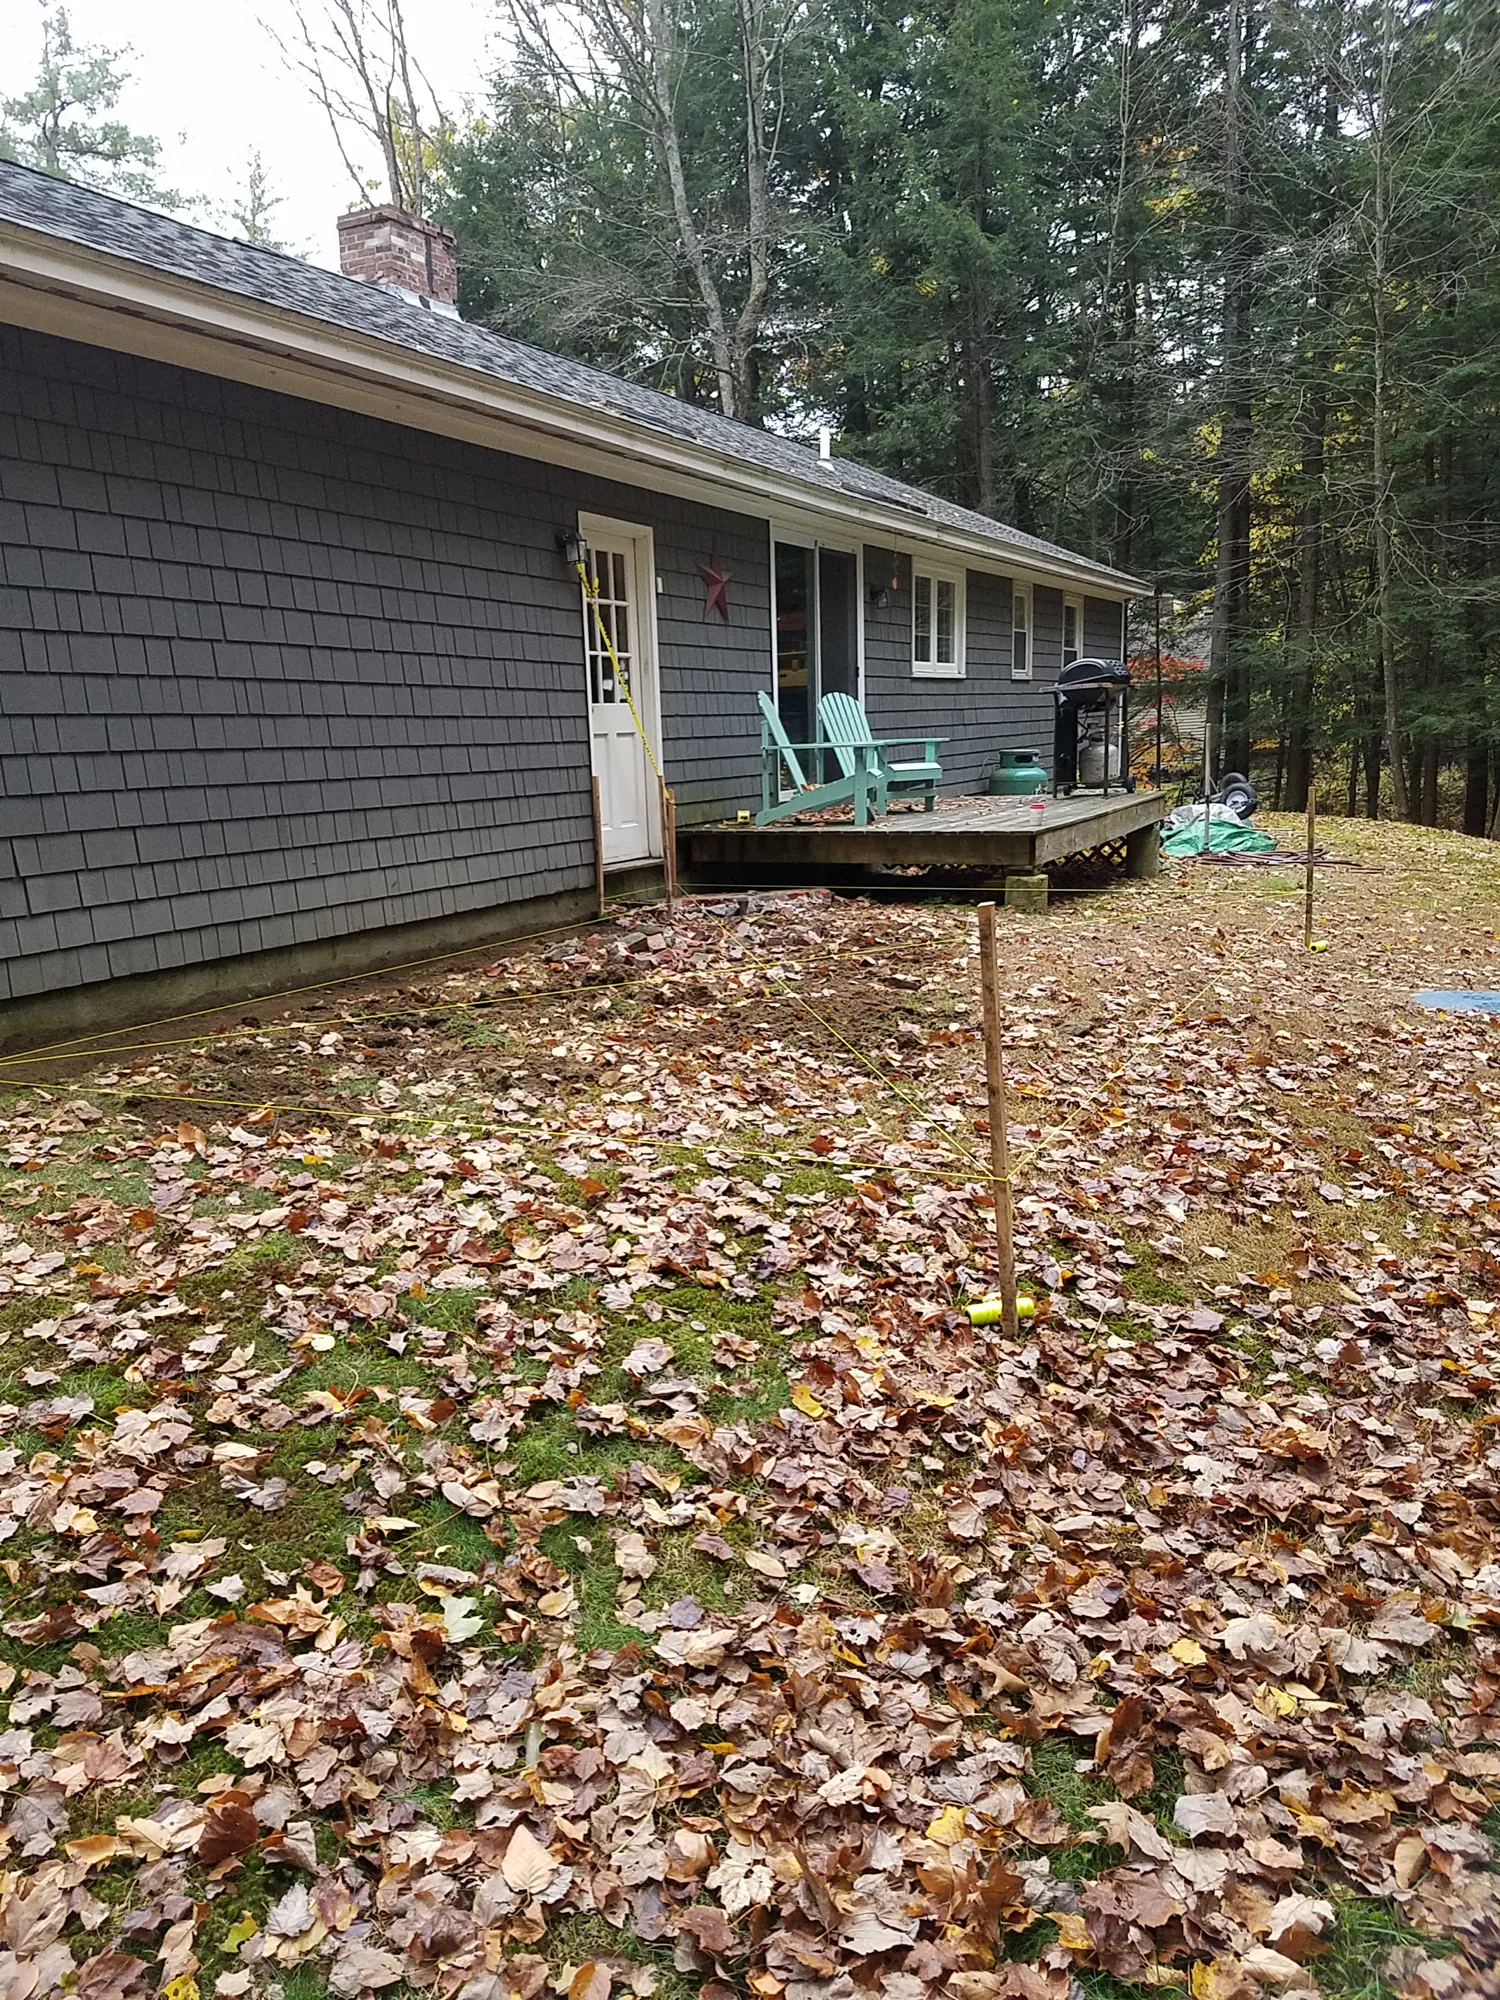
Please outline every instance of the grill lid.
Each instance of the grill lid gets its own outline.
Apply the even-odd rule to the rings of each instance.
[[[1061,669],[1056,685],[1059,693],[1098,688],[1117,688],[1131,686],[1131,675],[1127,663],[1121,660],[1107,660],[1099,658],[1079,658]]]

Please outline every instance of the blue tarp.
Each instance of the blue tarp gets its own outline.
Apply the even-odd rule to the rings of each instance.
[[[1500,992],[1462,989],[1457,990],[1423,989],[1414,994],[1415,1000],[1421,1007],[1438,1011],[1473,1012],[1500,1015]]]

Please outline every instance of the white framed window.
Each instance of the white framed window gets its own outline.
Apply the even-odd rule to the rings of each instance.
[[[963,573],[913,566],[912,672],[917,677],[963,677],[965,673],[965,585]]]
[[[1032,679],[1033,661],[1032,657],[1033,611],[1031,585],[1016,580],[1012,585],[1012,649],[1011,680],[1025,681]]]
[[[1061,665],[1067,667],[1082,656],[1083,610],[1082,600],[1075,597],[1064,597],[1062,611],[1062,632]]]

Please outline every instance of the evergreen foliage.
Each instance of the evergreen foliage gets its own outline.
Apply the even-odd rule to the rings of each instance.
[[[1179,651],[1185,626],[1210,634],[1216,738],[1224,756],[1294,807],[1316,773],[1325,807],[1370,805],[1486,831],[1500,790],[1500,594],[1496,566],[1500,470],[1500,11],[1492,0],[1311,0],[1273,9],[1238,0],[887,0],[579,0],[569,16],[512,0],[516,30],[486,106],[447,146],[442,214],[460,234],[466,310],[489,323],[741,416],[807,433],[830,424],[842,450],[1155,581],[1184,608],[1167,629]],[[729,390],[705,299],[704,266],[730,321],[753,292],[756,225],[744,135],[752,112],[763,126],[765,296]],[[677,146],[683,186],[673,189],[664,138]]]
[[[0,158],[9,158],[52,175],[119,194],[160,208],[182,208],[182,197],[161,183],[157,171],[162,147],[154,137],[136,133],[112,115],[130,73],[121,67],[130,50],[80,46],[74,41],[67,10],[58,6],[43,17],[41,56],[35,81],[29,91],[0,101]]]

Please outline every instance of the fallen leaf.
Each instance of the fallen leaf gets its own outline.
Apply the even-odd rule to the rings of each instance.
[[[327,1975],[328,1989],[345,2000],[354,2000],[365,1990],[379,1990],[397,1983],[405,1976],[404,1961],[392,1951],[357,1941],[348,1941],[342,1945],[333,1960]]]
[[[539,1842],[522,1822],[513,1831],[501,1864],[501,1872],[507,1885],[519,1895],[538,1896],[549,1886],[555,1875],[559,1864],[548,1848]]]
[[[1172,1821],[1183,1831],[1193,1837],[1205,1834],[1231,1836],[1236,1833],[1238,1824],[1233,1804],[1220,1793],[1183,1794],[1175,1801]]]

